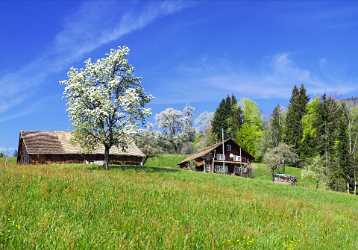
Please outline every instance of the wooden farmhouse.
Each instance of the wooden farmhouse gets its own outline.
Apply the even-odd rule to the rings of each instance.
[[[78,144],[74,144],[71,140],[71,132],[59,131],[48,132],[42,131],[21,131],[19,137],[17,163],[22,164],[35,164],[58,163],[102,163],[104,159],[104,147],[100,146],[91,153],[85,153]],[[125,151],[117,147],[112,147],[110,150],[110,160],[112,164],[131,165],[139,165],[144,163],[145,156],[141,151],[134,143],[130,143],[129,147]]]
[[[189,168],[193,169],[197,171],[209,172],[247,176],[251,176],[251,169],[250,164],[254,159],[254,157],[244,150],[232,139],[228,139],[223,142],[217,143],[205,148],[199,152],[191,155],[178,164],[182,168]]]

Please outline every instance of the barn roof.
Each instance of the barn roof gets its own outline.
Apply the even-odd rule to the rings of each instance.
[[[85,154],[85,151],[81,148],[79,144],[74,144],[71,140],[71,132],[65,131],[20,131],[20,140],[22,140],[26,148],[28,154]],[[141,150],[132,142],[125,151],[118,147],[113,146],[110,151],[110,155],[121,155],[134,156],[145,157]],[[103,145],[99,145],[91,154],[104,154],[104,149]]]
[[[222,145],[222,142],[218,142],[218,143],[212,145],[204,148],[200,151],[189,156],[179,163],[179,165],[193,160],[204,156],[206,155],[218,147]],[[230,138],[224,141],[224,144],[228,142],[229,141],[231,141],[240,147],[241,147],[236,141]],[[250,155],[250,154],[243,150],[245,152],[253,159],[254,159],[254,157]]]

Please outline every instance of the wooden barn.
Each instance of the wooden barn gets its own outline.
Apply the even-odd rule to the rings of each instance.
[[[35,164],[58,163],[101,163],[104,159],[104,147],[100,146],[93,152],[89,154],[84,152],[78,144],[73,144],[71,141],[71,132],[59,131],[21,131],[19,135],[19,140],[17,162],[19,164]],[[125,151],[117,147],[112,147],[110,151],[110,160],[112,164],[131,165],[142,165],[144,161],[145,156],[137,146],[132,142]]]
[[[217,143],[205,148],[199,152],[191,155],[178,164],[182,168],[190,168],[198,171],[219,173],[228,174],[238,175],[243,176],[250,176],[252,171],[250,164],[254,159],[254,157],[244,150],[232,139],[228,139],[223,142]]]

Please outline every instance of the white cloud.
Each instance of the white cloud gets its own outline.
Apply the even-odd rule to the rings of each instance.
[[[117,40],[125,35],[145,27],[156,19],[160,17],[174,13],[188,6],[187,4],[179,1],[166,1],[147,3],[130,3],[125,6],[123,2],[111,1],[102,1],[98,0],[85,2],[71,15],[65,18],[63,28],[56,36],[53,41],[45,52],[37,58],[19,70],[0,77],[0,88],[3,90],[0,93],[0,115],[10,111],[16,106],[33,97],[39,87],[43,85],[47,78],[53,73],[63,71],[73,63],[82,58],[90,52],[104,45]]]
[[[215,60],[213,63],[208,60],[199,60],[199,63],[194,65],[179,66],[178,70],[182,73],[182,77],[170,85],[176,89],[176,95],[169,95],[173,102],[185,102],[197,100],[204,101],[208,101],[216,97],[220,98],[225,95],[233,93],[241,97],[249,97],[257,99],[267,99],[272,98],[289,99],[293,85],[304,84],[308,90],[309,94],[314,95],[325,93],[338,96],[342,95],[353,94],[358,91],[358,85],[354,82],[335,79],[324,80],[319,74],[307,68],[299,66],[291,57],[288,53],[280,53],[271,57],[263,63],[254,67],[253,71],[226,60]],[[317,65],[323,62],[318,60]]]
[[[50,96],[52,95],[41,98],[37,98],[37,99],[32,101],[31,105],[25,105],[22,109],[15,111],[3,114],[4,115],[0,116],[0,124],[11,120],[16,119],[23,116],[27,115],[33,112],[42,106],[46,105],[46,102],[56,97],[57,98],[62,98],[59,96]]]

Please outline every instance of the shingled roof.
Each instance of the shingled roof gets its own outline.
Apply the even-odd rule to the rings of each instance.
[[[81,148],[79,144],[75,144],[71,142],[71,132],[65,131],[20,131],[20,140],[22,140],[26,148],[28,154],[85,154],[85,151]],[[110,155],[122,155],[131,156],[146,157],[141,151],[132,141],[124,152],[121,148],[113,146],[110,151]],[[103,145],[99,145],[91,154],[104,154],[104,149]]]

